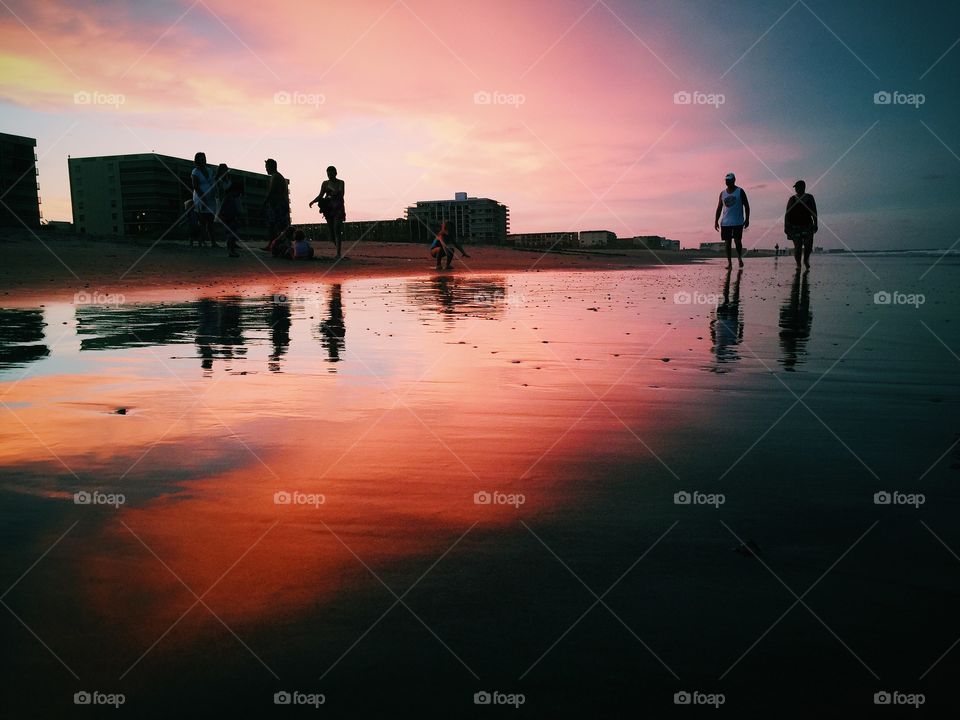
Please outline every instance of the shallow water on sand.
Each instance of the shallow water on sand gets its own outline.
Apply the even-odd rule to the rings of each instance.
[[[55,687],[43,700],[11,702],[22,713],[64,710],[81,688],[127,693],[127,705],[158,714],[223,692],[244,706],[272,708],[273,692],[285,688],[324,693],[344,711],[385,702],[363,690],[408,691],[400,702],[473,712],[473,691],[524,692],[541,709],[612,706],[640,691],[651,706],[672,706],[672,693],[687,686],[731,694],[742,707],[813,681],[838,702],[867,706],[878,677],[915,680],[960,635],[960,622],[945,619],[960,584],[960,568],[941,544],[960,549],[955,527],[960,349],[957,258],[863,258],[818,256],[810,273],[795,273],[792,258],[750,260],[743,272],[712,263],[613,273],[461,274],[263,287],[167,300],[85,293],[75,302],[0,309],[0,465],[4,540],[0,556],[7,667],[19,687]],[[754,650],[751,644],[798,596],[842,555],[846,559],[819,599],[822,624],[801,606]],[[925,493],[924,506],[874,504],[874,492]],[[875,631],[892,607],[911,609],[882,640]],[[812,676],[782,676],[798,657],[810,660]],[[615,588],[580,626],[577,618],[615,581]],[[733,550],[749,539],[766,561]]]

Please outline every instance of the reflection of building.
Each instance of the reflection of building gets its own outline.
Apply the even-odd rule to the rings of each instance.
[[[406,215],[411,222],[411,230],[416,240],[425,242],[435,234],[444,220],[453,222],[458,240],[463,242],[505,244],[509,227],[509,208],[493,199],[468,197],[466,193],[457,193],[454,200],[418,201],[415,206],[407,208]]]
[[[704,251],[717,252],[722,252],[725,248],[725,243],[721,241],[717,242],[706,242],[700,243],[700,250]]]
[[[0,225],[35,228],[40,226],[41,213],[35,154],[36,140],[32,138],[0,133]]]
[[[0,369],[8,365],[23,365],[50,355],[50,349],[43,343],[46,324],[42,309],[0,309]]]
[[[175,236],[182,234],[171,230],[184,221],[185,202],[192,199],[191,172],[195,164],[190,160],[151,153],[77,158],[69,158],[68,164],[74,224],[77,232],[98,235],[133,236]],[[231,169],[233,177],[241,179],[244,186],[243,204],[246,211],[238,229],[241,235],[253,232],[261,235],[267,226],[259,211],[266,196],[269,175]],[[217,163],[207,163],[215,172]]]
[[[507,236],[507,243],[518,248],[530,248],[543,249],[579,247],[578,232],[541,232],[539,233],[530,233],[512,234]]]

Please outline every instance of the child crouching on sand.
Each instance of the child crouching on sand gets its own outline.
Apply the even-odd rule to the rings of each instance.
[[[436,259],[436,269],[441,270],[441,261],[445,256],[446,260],[445,269],[450,269],[454,253],[453,249],[446,244],[446,240],[449,234],[449,226],[448,221],[443,221],[440,231],[435,238],[431,245],[430,250],[431,255]]]

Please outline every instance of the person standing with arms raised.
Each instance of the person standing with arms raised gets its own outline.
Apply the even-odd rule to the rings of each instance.
[[[742,241],[743,231],[749,227],[750,209],[748,200],[745,191],[736,185],[736,176],[731,172],[725,176],[726,187],[720,194],[715,216],[715,229],[721,233],[721,239],[725,244],[725,248],[728,261],[727,268],[732,268],[731,241],[735,242],[737,251],[739,266],[743,268],[742,251]]]
[[[344,201],[345,189],[345,182],[337,178],[337,168],[330,165],[327,169],[328,179],[322,183],[320,193],[308,204],[311,208],[316,202],[327,223],[332,240],[336,247],[336,259],[341,257],[343,230],[343,224],[345,220],[345,205]]]

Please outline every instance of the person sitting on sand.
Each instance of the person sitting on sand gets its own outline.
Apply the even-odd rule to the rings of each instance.
[[[345,220],[345,206],[344,202],[345,188],[345,182],[337,178],[337,170],[335,166],[328,166],[327,171],[328,179],[322,183],[320,193],[308,204],[311,208],[316,203],[324,217],[328,227],[331,241],[336,245],[336,258],[340,258],[343,234],[343,224]]]
[[[731,245],[731,239],[736,245],[739,266],[743,268],[742,251],[742,241],[743,231],[749,227],[750,208],[745,191],[735,184],[735,175],[731,172],[725,176],[726,187],[720,194],[715,216],[715,230],[720,231],[722,240],[725,244],[726,253],[728,261],[727,268],[732,268]]]
[[[266,249],[270,251],[273,257],[289,257],[290,248],[293,242],[294,232],[292,226],[288,226],[285,230],[274,238],[268,245]]]
[[[801,253],[806,267],[810,268],[810,256],[813,245],[813,237],[818,229],[818,216],[816,203],[813,196],[805,192],[805,181],[799,180],[793,185],[797,193],[788,199],[784,219],[784,234],[793,242],[795,259],[797,267],[801,267]]]
[[[289,258],[293,260],[305,260],[314,258],[314,249],[306,237],[302,230],[297,230],[294,235],[292,244],[290,245]]]
[[[446,264],[444,269],[450,269],[454,255],[454,251],[445,243],[449,233],[449,221],[443,221],[441,228],[431,245],[430,250],[431,255],[436,259],[436,269],[441,270],[441,260],[446,257]]]

